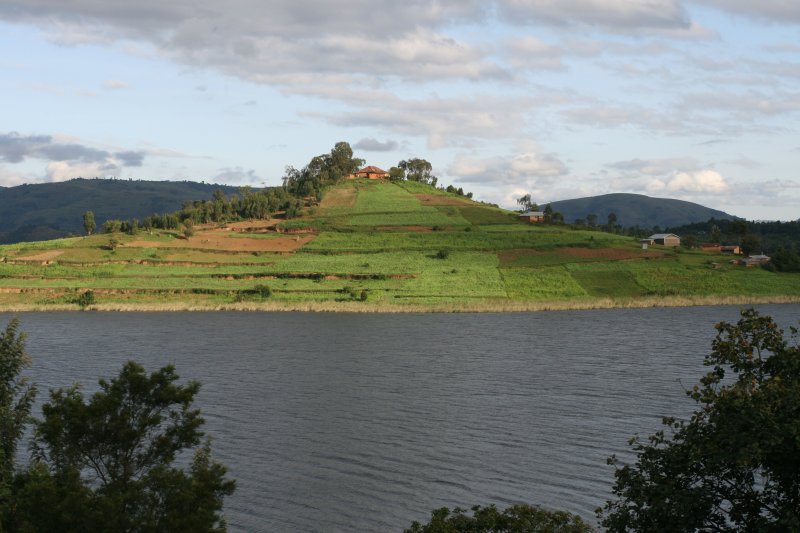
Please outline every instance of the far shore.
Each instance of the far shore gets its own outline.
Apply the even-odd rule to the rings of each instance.
[[[800,296],[779,296],[677,296],[624,299],[607,299],[543,301],[530,302],[496,300],[492,301],[432,304],[410,304],[406,305],[360,302],[280,302],[273,301],[225,303],[193,302],[144,303],[101,303],[82,308],[75,304],[27,304],[17,303],[0,306],[0,313],[84,311],[109,312],[204,312],[227,311],[269,312],[376,313],[398,314],[405,313],[498,313],[640,308],[710,306],[773,304],[800,304]]]

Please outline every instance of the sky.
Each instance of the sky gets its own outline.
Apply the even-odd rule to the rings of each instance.
[[[419,156],[431,162],[440,184],[462,187],[482,200],[509,207],[526,192],[538,203],[619,191],[693,201],[751,220],[797,220],[800,216],[800,5],[797,0],[364,0],[136,0],[2,0],[0,14],[0,186],[61,181],[77,177],[201,181],[253,187],[279,185],[287,164],[299,168],[340,141],[350,142],[356,156],[387,170],[401,160]]]

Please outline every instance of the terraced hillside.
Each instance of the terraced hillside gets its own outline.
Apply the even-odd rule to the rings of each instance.
[[[800,300],[800,276],[732,266],[724,256],[693,251],[652,248],[643,251],[635,239],[600,232],[575,230],[565,226],[535,225],[518,222],[515,214],[413,182],[389,183],[357,180],[329,190],[319,205],[307,208],[300,218],[244,221],[212,226],[196,226],[188,239],[181,231],[139,231],[136,235],[112,234],[0,246],[0,309],[132,309],[301,309],[361,311],[422,310],[454,311],[473,310],[506,310]]]

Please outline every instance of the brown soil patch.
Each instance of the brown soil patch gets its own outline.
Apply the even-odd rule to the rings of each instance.
[[[255,231],[273,228],[281,221],[277,219],[263,219],[259,220],[240,221],[226,224],[226,228],[229,228],[234,231]]]
[[[63,251],[59,250],[53,250],[51,251],[43,252],[35,255],[20,257],[17,258],[17,260],[22,261],[49,261],[63,254]]]
[[[125,244],[125,247],[148,247],[220,251],[233,252],[290,252],[295,251],[315,238],[311,235],[288,237],[278,237],[267,239],[240,237],[230,237],[225,231],[216,231],[197,234],[187,239],[175,239],[169,242],[135,241]]]
[[[356,204],[356,189],[349,187],[347,188],[339,188],[331,190],[325,195],[320,204],[320,208],[341,207],[350,207]]]
[[[419,194],[414,195],[423,205],[430,206],[458,206],[471,205],[472,203],[469,199],[446,196]]]

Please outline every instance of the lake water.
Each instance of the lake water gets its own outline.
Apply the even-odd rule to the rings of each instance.
[[[594,509],[608,498],[614,470],[604,462],[611,453],[630,458],[627,441],[635,433],[649,434],[658,428],[663,415],[688,415],[695,405],[683,393],[699,379],[718,320],[737,321],[737,307],[699,307],[691,308],[579,311],[520,314],[409,314],[401,315],[270,313],[33,313],[20,315],[34,363],[29,373],[43,391],[80,382],[93,392],[98,378],[115,376],[124,361],[134,358],[151,370],[172,362],[182,377],[203,382],[197,403],[204,413],[216,458],[228,466],[239,487],[226,502],[230,531],[401,531],[414,520],[426,520],[432,508],[526,502],[577,512],[594,523]],[[800,305],[756,306],[785,327],[798,324]],[[2,327],[11,315],[0,313]]]

